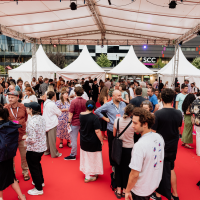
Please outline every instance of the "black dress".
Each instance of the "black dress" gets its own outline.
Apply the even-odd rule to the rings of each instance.
[[[4,190],[12,184],[14,183],[14,180],[16,180],[15,175],[13,168],[13,158],[5,161],[0,162],[0,191],[3,191]]]
[[[107,129],[107,122],[101,118],[99,119],[101,126],[101,131],[106,131]],[[101,113],[106,117],[107,119],[107,115],[105,113]],[[100,102],[101,106],[105,103],[101,102]]]
[[[4,190],[12,184],[14,183],[14,180],[16,180],[15,175],[13,168],[13,158],[0,162],[0,191],[3,191]],[[0,125],[6,122],[1,120],[0,123]]]

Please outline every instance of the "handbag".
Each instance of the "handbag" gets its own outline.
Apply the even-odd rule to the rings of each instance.
[[[122,149],[122,140],[118,138],[127,130],[127,128],[131,125],[132,121],[132,119],[122,132],[118,135],[119,131],[119,119],[118,117],[117,124],[117,132],[116,136],[113,140],[112,145],[112,152],[111,156],[114,162],[116,162],[117,165],[119,165],[121,161]]]

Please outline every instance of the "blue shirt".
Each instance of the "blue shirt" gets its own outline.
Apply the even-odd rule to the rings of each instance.
[[[20,87],[17,85],[15,87],[16,92],[17,91],[21,91]]]
[[[150,97],[149,98],[150,103],[151,102],[153,106],[153,110],[150,112],[153,112],[155,108],[155,105],[158,104],[158,100],[155,94],[154,94]]]
[[[124,109],[126,106],[126,104],[125,103],[121,101],[118,108],[116,106],[113,102],[113,100],[109,101],[111,102],[106,103],[102,106],[97,109],[96,108],[95,114],[100,118],[104,117],[105,116],[101,113],[106,113],[108,117],[110,120],[107,125],[107,129],[111,131],[112,133],[113,131],[114,120],[116,119],[116,115],[120,114],[121,116],[122,117],[124,113]]]

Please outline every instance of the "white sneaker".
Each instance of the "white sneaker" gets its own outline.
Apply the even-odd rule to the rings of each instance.
[[[32,180],[32,185],[36,186],[35,185],[35,184]],[[46,184],[42,183],[42,187],[46,186],[44,185]]]
[[[58,153],[60,154],[56,157],[61,157],[62,155],[62,153]]]
[[[31,189],[33,190],[28,190],[28,194],[31,195],[43,195],[43,190],[40,191],[35,188]]]

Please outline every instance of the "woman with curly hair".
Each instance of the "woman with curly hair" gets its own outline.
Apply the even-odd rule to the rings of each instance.
[[[188,94],[185,99],[182,105],[182,109],[184,113],[184,130],[182,134],[182,146],[185,146],[187,148],[192,149],[194,148],[189,145],[189,144],[193,143],[193,137],[192,133],[193,131],[193,127],[191,119],[192,113],[191,115],[190,108],[192,103],[195,99],[195,98],[194,94]]]

